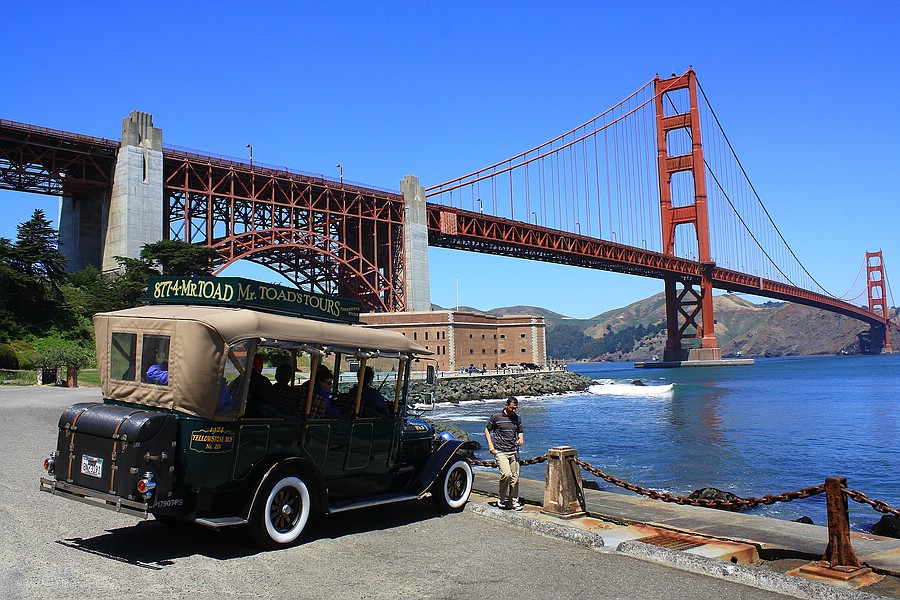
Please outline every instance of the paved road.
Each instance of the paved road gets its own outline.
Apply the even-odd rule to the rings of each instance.
[[[628,598],[757,599],[786,597],[733,583],[662,566],[531,533],[469,511],[453,515],[440,515],[427,503],[412,503],[364,510],[318,519],[305,535],[306,543],[288,550],[264,553],[249,545],[238,531],[215,532],[197,527],[170,529],[151,519],[143,521],[38,492],[38,482],[45,453],[55,447],[57,418],[68,404],[98,398],[97,389],[18,388],[0,387],[0,595],[4,598],[48,598],[62,595],[89,598],[154,597],[199,599],[221,597],[365,598],[548,598],[555,597]]]

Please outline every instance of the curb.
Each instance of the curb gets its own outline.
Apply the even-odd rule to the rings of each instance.
[[[668,549],[636,541],[624,541],[615,548],[615,552],[646,561],[697,574],[738,583],[750,587],[810,600],[877,600],[883,597],[847,588],[838,587],[773,571],[724,562],[716,559]],[[465,510],[485,517],[494,519],[537,534],[576,543],[592,549],[612,551],[612,548],[607,548],[601,535],[565,525],[543,521],[512,511],[506,511],[469,501]]]
[[[617,552],[639,559],[699,574],[739,583],[751,587],[812,600],[874,600],[882,597],[851,589],[833,586],[803,578],[768,570],[723,562],[715,559],[667,549],[636,541],[626,541],[618,545]]]
[[[475,503],[470,501],[466,506],[466,510],[483,516],[505,522],[519,528],[548,537],[556,538],[577,543],[592,548],[596,548],[605,546],[602,537],[598,534],[560,524],[552,523],[532,518],[514,511],[503,510]]]

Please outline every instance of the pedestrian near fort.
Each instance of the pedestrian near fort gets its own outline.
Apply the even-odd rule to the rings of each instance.
[[[519,459],[519,449],[524,443],[524,437],[522,420],[517,412],[518,404],[517,398],[509,397],[503,410],[492,415],[484,431],[489,450],[495,457],[500,471],[499,490],[497,507],[503,509],[522,510],[522,505],[519,500],[518,487],[520,466]]]

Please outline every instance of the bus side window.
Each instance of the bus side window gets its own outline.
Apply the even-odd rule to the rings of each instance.
[[[117,380],[134,381],[135,377],[136,353],[137,335],[134,333],[122,333],[114,332],[111,337],[110,366],[110,377]]]
[[[253,344],[252,340],[245,340],[234,344],[228,348],[227,356],[225,362],[222,381],[220,386],[216,414],[220,416],[236,416],[242,412],[246,387],[244,383],[246,379],[243,375],[249,371],[248,361]]]
[[[143,338],[141,382],[162,385],[168,385],[169,379],[169,348],[170,340],[169,336],[144,334]]]

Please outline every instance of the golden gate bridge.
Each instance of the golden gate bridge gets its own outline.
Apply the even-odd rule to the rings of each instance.
[[[663,279],[666,293],[667,341],[665,360],[718,359],[712,304],[713,288],[794,302],[848,315],[868,324],[874,347],[890,351],[888,289],[881,251],[867,253],[856,282],[840,297],[823,288],[796,255],[775,224],[732,147],[692,68],[686,74],[654,78],[612,108],[543,144],[470,173],[423,189],[413,180],[402,193],[313,174],[163,145],[147,114],[131,113],[136,132],[120,142],[0,120],[0,188],[62,196],[71,216],[60,236],[62,249],[77,247],[72,265],[101,264],[112,269],[107,259],[111,223],[129,219],[115,209],[123,148],[138,149],[137,179],[146,184],[154,151],[161,155],[159,207],[159,237],[212,246],[222,252],[221,270],[241,259],[266,265],[303,289],[358,298],[369,311],[397,311],[417,308],[411,295],[428,275],[413,277],[423,254],[410,233],[421,227],[426,245],[510,256]]]

